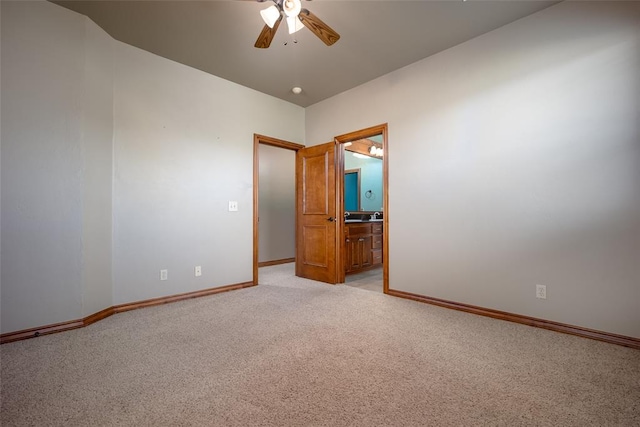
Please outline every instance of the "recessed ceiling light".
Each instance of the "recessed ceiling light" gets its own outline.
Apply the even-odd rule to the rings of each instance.
[[[298,87],[293,87],[292,90],[293,93],[296,94],[300,94],[302,92],[302,88]]]

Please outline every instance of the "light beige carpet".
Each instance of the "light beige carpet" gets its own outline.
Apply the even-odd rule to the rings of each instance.
[[[293,277],[291,265],[262,268],[258,287],[119,314],[82,329],[1,346],[1,426],[27,425],[84,426],[227,426],[277,425],[282,426],[640,426],[640,351],[423,304],[344,286],[330,286]]]

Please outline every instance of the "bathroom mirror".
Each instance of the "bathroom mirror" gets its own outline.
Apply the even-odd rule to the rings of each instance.
[[[382,212],[383,206],[383,139],[381,134],[375,136],[344,143],[344,169],[345,173],[344,186],[344,210],[348,212]]]

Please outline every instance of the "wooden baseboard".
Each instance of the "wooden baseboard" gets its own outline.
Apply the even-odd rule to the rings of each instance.
[[[561,323],[517,314],[460,303],[425,296],[397,290],[389,289],[387,294],[398,297],[457,310],[498,319],[550,330],[619,345],[636,349],[640,349],[640,339],[626,336],[609,333]]]
[[[180,301],[188,299],[201,297],[245,288],[255,286],[251,281],[242,283],[213,288],[197,291],[157,298],[135,302],[117,305],[112,307],[114,313],[119,313],[146,307],[155,306]]]
[[[283,259],[270,261],[259,262],[257,267],[263,267],[277,265],[295,262],[295,258],[287,258]]]
[[[36,338],[43,335],[47,335],[55,333],[62,332],[84,327],[84,323],[82,319],[74,320],[33,328],[7,333],[0,335],[0,344],[3,344],[15,341],[32,338]]]
[[[12,342],[70,330],[84,327],[115,314],[136,309],[164,304],[188,299],[201,297],[234,290],[255,286],[252,282],[246,282],[237,284],[174,295],[118,305],[107,308],[81,319],[75,320],[12,332],[7,333],[0,335],[0,344]]]
[[[107,308],[102,310],[98,312],[86,317],[82,320],[83,324],[82,326],[84,327],[101,320],[114,314],[115,314],[114,309],[113,307],[109,307]]]

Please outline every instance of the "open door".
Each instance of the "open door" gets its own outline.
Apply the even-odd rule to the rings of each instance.
[[[339,222],[336,218],[336,207],[335,144],[333,142],[298,150],[296,157],[296,213],[297,219],[296,242],[296,276],[333,284],[337,283],[337,270],[336,266],[337,252],[337,229]]]

